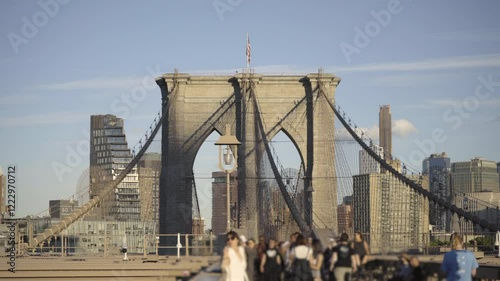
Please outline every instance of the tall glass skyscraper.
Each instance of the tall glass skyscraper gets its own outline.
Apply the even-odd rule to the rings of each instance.
[[[91,116],[91,123],[90,130],[91,134],[90,153],[90,184],[89,186],[90,198],[97,196],[125,169],[132,159],[132,155],[128,146],[124,129],[124,120],[115,116],[110,114],[106,115],[95,115]],[[141,217],[139,191],[139,186],[137,170],[135,166],[125,178],[109,195],[101,199],[101,203],[94,214],[100,219],[109,219],[123,221],[127,221],[134,220],[139,221]]]
[[[449,202],[451,198],[450,175],[450,159],[444,152],[440,154],[433,154],[424,160],[423,163],[422,173],[429,176],[429,188],[430,192],[439,196],[439,198],[443,198],[447,202]],[[450,232],[451,226],[451,213],[444,208],[431,202],[429,216],[430,223],[435,226],[435,231],[446,232]]]

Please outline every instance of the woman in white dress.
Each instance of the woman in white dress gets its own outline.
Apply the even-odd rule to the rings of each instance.
[[[222,269],[226,274],[226,281],[247,281],[246,269],[247,265],[245,252],[244,247],[240,245],[239,237],[237,233],[233,231],[231,231],[226,234],[226,238],[227,244],[224,249],[222,265]]]

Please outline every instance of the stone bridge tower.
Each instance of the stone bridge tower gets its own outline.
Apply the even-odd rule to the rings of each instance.
[[[160,178],[160,234],[189,233],[191,229],[192,189],[192,170],[196,154],[207,137],[215,130],[222,134],[226,124],[231,124],[233,132],[242,143],[239,148],[238,189],[239,214],[238,221],[239,228],[245,229],[247,237],[258,237],[259,231],[258,189],[259,167],[265,151],[264,142],[258,124],[258,117],[262,119],[267,140],[271,140],[281,130],[291,139],[298,151],[304,166],[305,183],[304,218],[307,224],[316,228],[337,229],[337,181],[335,177],[334,124],[334,113],[319,90],[320,83],[329,99],[333,100],[336,88],[340,81],[339,77],[321,72],[304,76],[296,75],[269,76],[253,73],[242,73],[231,76],[197,76],[181,73],[165,74],[155,80],[161,89],[163,113],[165,117],[162,122],[162,168]],[[257,107],[262,115],[256,115]]]

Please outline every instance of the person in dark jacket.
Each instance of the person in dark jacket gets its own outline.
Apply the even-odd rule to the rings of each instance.
[[[282,259],[278,250],[276,247],[276,241],[271,238],[268,242],[268,249],[265,251],[260,264],[260,272],[262,273],[263,281],[278,281],[281,279]]]
[[[357,271],[357,266],[354,253],[351,247],[348,242],[349,237],[346,233],[342,233],[341,236],[339,245],[336,246],[333,251],[332,260],[330,268],[330,271],[333,271],[335,276],[336,280],[351,280],[352,273]]]
[[[312,258],[312,249],[306,246],[307,242],[305,238],[302,234],[299,234],[296,239],[296,246],[292,250],[290,255],[292,278],[292,280],[297,281],[309,281],[313,280],[312,271],[311,272],[310,262]]]

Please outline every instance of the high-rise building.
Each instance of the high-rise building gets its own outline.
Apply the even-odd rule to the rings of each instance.
[[[498,208],[500,205],[500,192],[495,192],[485,191],[487,192],[482,192],[459,194],[455,194],[452,199],[452,204],[468,212],[471,212],[475,216],[494,224],[500,224],[500,212]],[[482,234],[484,232],[479,225],[474,226],[471,221],[465,221],[464,219],[457,216],[452,216],[452,230],[467,235]]]
[[[215,234],[227,233],[227,184],[226,173],[222,172],[213,172],[212,175],[213,180],[212,187],[212,232]],[[237,189],[236,172],[230,173],[230,205],[236,206],[237,198]],[[236,215],[232,215],[231,218],[232,227],[234,227],[234,223],[236,220]],[[237,208],[231,208],[234,210]]]
[[[498,162],[497,165],[497,171],[499,175],[499,183],[500,181],[500,162]]]
[[[429,180],[429,189],[432,194],[436,194],[447,202],[450,202],[451,198],[450,175],[450,159],[444,152],[440,154],[433,154],[424,160],[423,163],[422,173],[428,176]],[[429,219],[431,224],[435,226],[433,230],[440,232],[451,232],[451,215],[450,211],[439,205],[432,202],[430,204],[430,210]]]
[[[392,125],[391,116],[390,105],[381,105],[379,113],[379,131],[380,145],[384,151],[384,159],[388,160],[392,159]]]
[[[460,194],[478,192],[485,192],[489,191],[496,192],[500,192],[499,174],[497,171],[497,164],[493,161],[487,160],[477,157],[466,162],[457,162],[451,164],[451,178],[452,196],[455,194]]]
[[[366,238],[370,244],[373,253],[384,253],[384,251],[397,252],[413,249],[421,249],[429,239],[428,201],[423,198],[423,197],[390,174],[368,174],[353,176],[353,210],[354,232],[370,233]],[[428,189],[427,180],[423,177],[416,175],[406,175],[411,179],[421,184],[424,188]]]
[[[346,233],[350,236],[348,237],[353,237],[353,216],[352,207],[351,205],[341,204],[342,205],[338,205],[337,209],[338,231],[340,233]]]
[[[146,221],[154,221],[158,228],[159,226],[159,180],[161,168],[161,154],[157,153],[145,153],[139,161],[137,166],[137,170],[139,179],[139,184],[141,208],[141,220]]]
[[[381,170],[380,165],[373,157],[368,154],[368,152],[363,149],[359,151],[359,173],[360,175],[364,174],[381,173]],[[384,158],[384,148],[381,146],[377,146],[379,145],[372,144],[370,148],[378,155],[382,158]]]
[[[204,219],[203,217],[193,217],[192,222],[193,220],[192,226],[193,224],[192,234],[197,235],[203,235],[204,233],[205,226]]]
[[[451,164],[451,174],[452,204],[469,212],[473,212],[474,215],[494,223],[500,222],[500,217],[497,208],[500,207],[500,183],[498,170],[496,162],[477,157],[466,162],[457,162]],[[452,222],[453,230],[469,235],[473,234],[480,231],[479,227],[476,227],[470,222],[465,221],[454,216]]]
[[[90,129],[91,134],[90,153],[90,183],[89,188],[90,198],[97,196],[103,190],[125,169],[132,159],[132,155],[128,146],[124,129],[124,120],[113,115],[92,115]],[[111,220],[140,220],[141,216],[139,193],[139,186],[137,169],[134,167],[118,186],[108,196],[101,198],[101,202],[94,214],[100,219],[108,218]]]
[[[7,211],[6,206],[5,197],[6,191],[4,182],[4,178],[2,169],[0,166],[0,222],[4,220],[3,219]]]
[[[77,210],[79,207],[78,201],[70,200],[50,200],[49,203],[49,214],[51,218],[57,220],[62,219]]]

